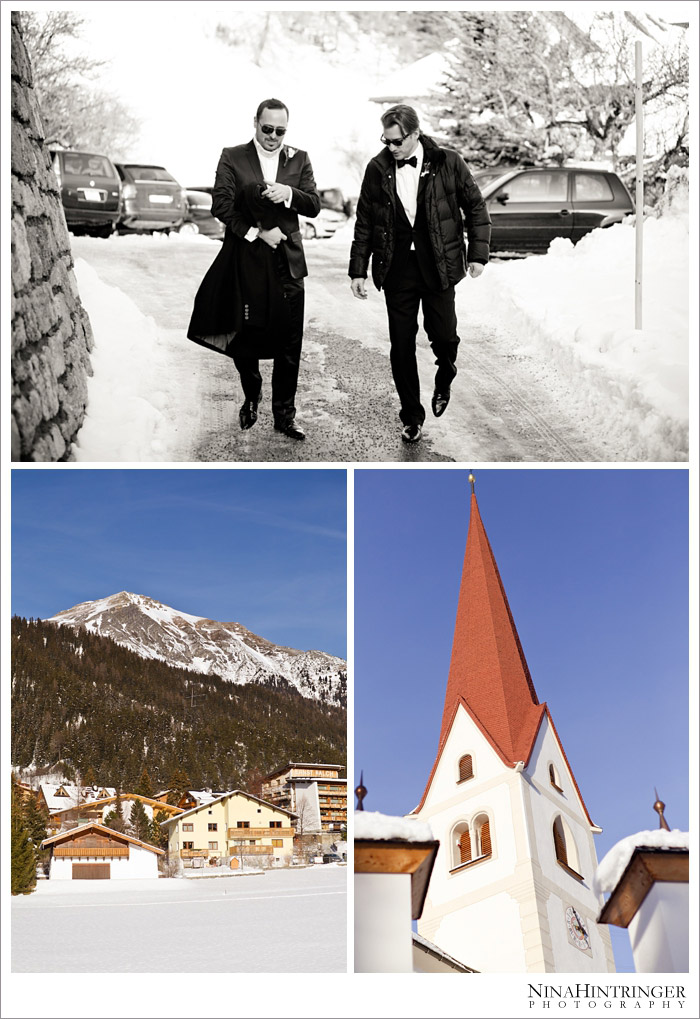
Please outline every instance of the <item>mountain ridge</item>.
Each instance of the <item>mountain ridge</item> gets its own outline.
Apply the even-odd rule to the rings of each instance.
[[[154,658],[205,675],[215,674],[234,684],[253,683],[268,685],[282,679],[303,696],[336,704],[344,704],[346,697],[346,661],[321,650],[301,650],[278,645],[250,631],[241,623],[220,621],[179,611],[149,596],[122,591],[106,597],[83,602],[54,614],[45,621],[59,625],[80,628],[105,636],[145,658]]]

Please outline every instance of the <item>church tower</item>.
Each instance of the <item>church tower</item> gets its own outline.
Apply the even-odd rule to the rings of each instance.
[[[615,972],[608,929],[595,923],[603,901],[591,891],[597,861],[592,834],[602,831],[592,822],[546,704],[539,702],[477,504],[472,481],[471,511],[448,682],[437,755],[423,797],[411,816],[429,823],[440,844],[418,933],[460,961],[481,972]]]

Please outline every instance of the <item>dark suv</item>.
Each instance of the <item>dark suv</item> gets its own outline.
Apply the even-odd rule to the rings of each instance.
[[[121,232],[147,232],[177,230],[182,225],[187,209],[185,191],[164,167],[153,165],[116,163],[116,167],[122,181],[122,207],[117,229]]]
[[[495,252],[546,252],[553,238],[564,237],[575,243],[583,236],[597,227],[606,227],[619,222],[634,211],[634,203],[628,190],[615,173],[598,169],[567,167],[530,167],[510,170],[481,187],[492,221],[491,249]]]
[[[68,150],[62,151],[52,150],[50,154],[53,168],[57,178],[68,228],[74,233],[88,233],[96,236],[109,237],[119,216],[121,183],[119,175],[114,165],[106,155]]]

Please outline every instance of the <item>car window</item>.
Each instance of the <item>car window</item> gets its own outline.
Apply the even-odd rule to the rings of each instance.
[[[160,181],[175,182],[175,180],[163,167],[131,165],[126,164],[126,168],[130,171],[135,181],[139,182],[144,181]]]
[[[612,201],[614,197],[609,183],[606,177],[601,174],[586,174],[574,174],[574,190],[575,200],[582,201]]]
[[[507,194],[510,202],[558,201],[567,201],[567,174],[562,172],[524,172],[511,179],[498,188],[493,197],[497,198],[502,194]]]
[[[63,169],[66,174],[75,175],[88,175],[95,178],[114,178],[114,172],[108,159],[102,156],[82,153],[63,153]]]

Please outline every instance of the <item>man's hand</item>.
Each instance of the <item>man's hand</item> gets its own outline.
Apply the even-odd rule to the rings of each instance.
[[[291,186],[274,182],[267,183],[267,187],[262,193],[262,197],[266,198],[277,204],[286,202],[291,199],[292,191]]]
[[[259,229],[258,237],[271,247],[275,250],[282,241],[287,239],[287,236],[277,227],[273,227],[272,229],[268,230]]]
[[[367,296],[365,285],[365,278],[356,278],[351,280],[351,289],[354,296],[359,299],[366,300]]]
[[[468,273],[470,277],[476,278],[480,276],[485,268],[483,264],[474,262],[470,262],[468,265]]]

